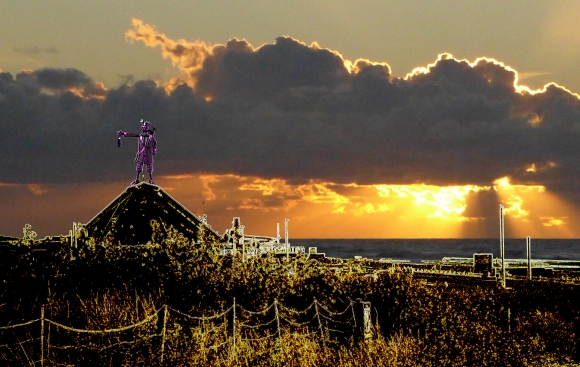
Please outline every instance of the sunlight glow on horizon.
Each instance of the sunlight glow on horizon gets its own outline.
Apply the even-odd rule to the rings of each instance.
[[[577,218],[574,208],[541,185],[525,185],[511,184],[509,176],[496,179],[491,186],[466,185],[460,186],[440,186],[421,184],[402,185],[384,184],[377,185],[341,184],[311,180],[306,184],[292,185],[281,179],[265,179],[232,175],[205,175],[204,180],[218,186],[222,178],[231,181],[231,189],[240,193],[247,192],[252,198],[244,198],[238,208],[247,210],[267,212],[278,211],[295,214],[308,218],[310,214],[303,212],[306,203],[311,214],[320,218],[338,216],[355,220],[364,218],[369,227],[376,226],[379,233],[381,224],[386,220],[390,222],[390,230],[405,230],[411,233],[423,233],[428,228],[433,233],[429,237],[455,237],[461,232],[462,223],[475,223],[486,220],[482,217],[466,217],[467,197],[478,193],[492,190],[497,193],[499,201],[504,204],[506,216],[514,232],[523,236],[527,235],[551,237],[572,237],[578,235],[568,227],[571,218]],[[545,165],[550,167],[555,164],[551,162]],[[230,205],[230,209],[235,209],[236,205]],[[494,221],[495,217],[486,219]],[[211,200],[211,195],[205,197]],[[211,184],[207,187],[211,191]]]
[[[503,204],[506,218],[506,225],[511,237],[560,238],[578,237],[579,233],[571,225],[580,219],[580,215],[574,207],[541,185],[524,185],[512,184],[509,177],[498,178],[491,186],[439,186],[422,184],[402,185],[383,184],[377,185],[341,184],[313,180],[299,184],[289,184],[286,180],[241,176],[233,174],[182,174],[157,177],[157,182],[195,215],[207,214],[209,223],[217,230],[228,229],[234,216],[242,217],[250,232],[271,235],[276,222],[288,218],[292,220],[292,234],[296,238],[446,238],[494,236],[497,218],[496,205]],[[71,190],[87,199],[73,207],[75,212],[66,215],[78,222],[85,222],[105,207],[127,183],[107,184],[107,194],[104,198],[99,184],[65,187],[47,184],[0,185],[0,190],[13,190],[14,195],[22,196],[21,202],[36,202],[35,207],[51,207],[55,201],[66,202]],[[47,211],[37,211],[31,217],[26,205],[6,208],[13,213],[11,222],[30,222],[38,228],[33,219],[44,218],[54,224],[59,219]],[[497,194],[497,201],[479,201],[478,196],[493,197],[492,193]]]
[[[477,192],[481,190],[489,190],[489,187],[482,187],[473,185],[455,186],[439,186],[420,184],[414,184],[410,185],[373,185],[379,192],[379,197],[388,197],[392,192],[399,197],[412,196],[414,205],[430,207],[435,210],[426,216],[428,218],[436,217],[443,218],[448,218],[453,220],[462,221],[466,219],[460,215],[466,210],[465,202],[467,195],[471,192]]]

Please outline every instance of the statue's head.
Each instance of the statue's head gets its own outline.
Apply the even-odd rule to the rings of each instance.
[[[143,132],[147,131],[151,131],[152,130],[150,122],[146,120],[142,119],[140,120],[142,129]]]

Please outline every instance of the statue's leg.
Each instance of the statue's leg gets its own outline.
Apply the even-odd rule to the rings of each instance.
[[[155,185],[155,184],[152,177],[153,168],[153,164],[151,163],[152,164],[147,164],[147,171],[149,174],[149,183]]]
[[[131,184],[131,186],[135,185],[139,183],[139,177],[142,170],[142,167],[143,163],[141,162],[137,162],[136,169],[137,175],[136,173],[136,178]]]

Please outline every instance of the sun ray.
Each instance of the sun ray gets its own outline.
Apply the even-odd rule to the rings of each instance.
[[[501,202],[505,207],[504,212],[506,216],[506,230],[508,226],[512,237],[525,237],[529,235],[544,238],[563,238],[578,237],[579,233],[570,225],[580,218],[579,214],[576,209],[554,193],[547,190],[545,186],[539,185],[523,185],[511,184],[509,177],[503,177],[494,181],[494,188],[497,192]]]

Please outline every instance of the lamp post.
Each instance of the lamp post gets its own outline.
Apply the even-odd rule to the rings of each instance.
[[[241,237],[240,239],[242,247],[242,262],[245,262],[246,251],[245,246],[245,239],[244,230],[245,226],[243,225],[240,226]]]
[[[527,235],[526,240],[527,256],[528,274],[528,280],[531,280],[532,278],[531,259],[531,237]]]
[[[504,230],[504,206],[500,204],[499,208],[500,222],[500,249],[501,265],[501,269],[502,285],[505,289],[506,285],[505,268],[505,253]]]
[[[285,236],[286,254],[286,260],[289,261],[289,248],[288,231],[288,224],[290,220],[286,218],[285,221]]]

